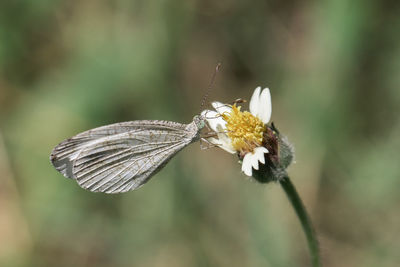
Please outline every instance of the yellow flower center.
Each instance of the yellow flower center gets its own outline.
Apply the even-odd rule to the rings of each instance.
[[[240,106],[233,105],[230,113],[226,113],[222,114],[223,119],[227,122],[226,126],[227,130],[227,134],[230,139],[235,150],[243,153],[252,152],[257,147],[261,146],[263,141],[263,133],[265,132],[266,128],[265,124],[258,118],[253,115],[248,111],[240,112]]]

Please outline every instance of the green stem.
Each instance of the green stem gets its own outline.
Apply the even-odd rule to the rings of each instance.
[[[300,221],[308,242],[308,246],[310,251],[312,263],[314,267],[320,267],[321,265],[319,254],[319,248],[315,233],[312,227],[311,221],[302,202],[300,197],[297,192],[294,186],[291,182],[289,177],[287,176],[280,180],[280,183],[291,203]]]

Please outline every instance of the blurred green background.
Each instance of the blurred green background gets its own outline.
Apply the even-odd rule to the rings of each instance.
[[[321,1],[192,1],[176,0],[135,1],[121,0],[83,1],[65,0],[9,1],[0,1],[0,265],[5,266],[286,266],[309,266],[309,257],[305,239],[296,216],[278,184],[259,185],[242,175],[236,158],[218,149],[201,150],[197,143],[181,152],[142,189],[121,195],[108,195],[91,193],[80,188],[74,181],[65,179],[51,165],[48,158],[52,148],[62,140],[87,129],[115,122],[140,119],[160,119],[188,123],[201,109],[200,104],[217,62],[224,64],[208,100],[230,102],[239,97],[249,99],[256,85],[267,86],[271,89],[273,105],[272,121],[296,146],[296,163],[289,168],[289,173],[306,205],[315,225],[325,266],[400,266],[400,159],[400,5],[398,1],[325,0]]]

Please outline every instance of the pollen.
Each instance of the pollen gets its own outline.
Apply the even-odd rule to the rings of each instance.
[[[226,112],[222,114],[222,118],[227,122],[226,125],[227,133],[226,133],[231,140],[232,145],[235,150],[242,153],[253,152],[255,148],[261,146],[263,142],[263,133],[265,132],[266,128],[265,124],[258,118],[249,112],[247,111],[242,112],[240,106],[233,105],[230,113]]]

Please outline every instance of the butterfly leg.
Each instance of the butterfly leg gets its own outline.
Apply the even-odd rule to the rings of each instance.
[[[206,137],[202,137],[200,140],[200,147],[202,150],[211,149],[209,148],[219,147],[219,145],[211,143],[211,142],[206,139]],[[215,133],[214,135],[209,136],[207,137],[215,136]],[[203,142],[206,144],[205,146],[203,143]]]

